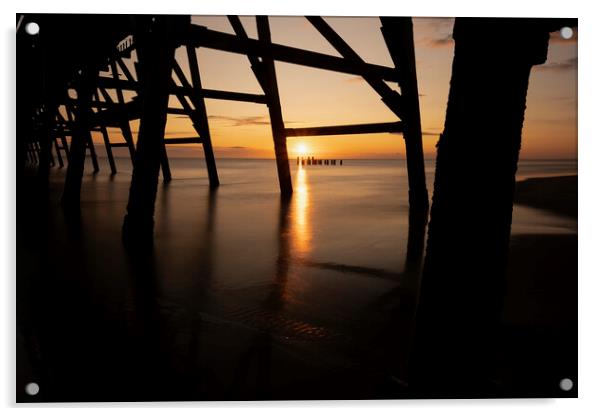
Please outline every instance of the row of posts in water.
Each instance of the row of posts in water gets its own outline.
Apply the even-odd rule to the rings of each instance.
[[[314,158],[313,156],[311,157],[297,157],[297,165],[303,165],[301,166],[310,165],[337,165],[337,162],[339,165],[343,165],[343,160],[331,159],[320,159]]]

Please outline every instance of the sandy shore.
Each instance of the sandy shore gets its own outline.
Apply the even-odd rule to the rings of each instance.
[[[577,175],[567,176],[532,178],[522,181],[516,183],[515,203],[549,211],[558,214],[576,218],[577,216],[577,196],[578,180]]]

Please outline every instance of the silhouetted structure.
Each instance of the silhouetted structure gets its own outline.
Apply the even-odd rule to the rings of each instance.
[[[85,154],[89,149],[95,172],[99,169],[91,132],[96,131],[102,134],[112,175],[117,171],[112,152],[113,147],[128,147],[134,166],[127,216],[124,222],[124,239],[147,239],[152,236],[154,204],[160,165],[165,182],[171,178],[165,144],[199,143],[203,145],[210,186],[217,187],[219,182],[211,141],[204,99],[234,100],[268,105],[281,193],[286,196],[292,193],[292,187],[286,141],[287,137],[394,132],[402,132],[405,137],[411,205],[427,209],[428,201],[425,181],[412,26],[411,18],[381,18],[383,35],[395,68],[366,63],[320,16],[306,18],[343,57],[338,57],[272,43],[268,17],[257,16],[258,40],[249,38],[238,16],[227,17],[236,35],[216,31],[190,23],[190,16],[137,16],[23,15],[22,24],[36,20],[42,27],[40,35],[33,37],[19,31],[19,39],[24,43],[43,43],[45,62],[53,63],[34,70],[52,89],[52,93],[37,100],[24,99],[19,114],[24,117],[19,123],[24,143],[40,143],[40,151],[32,153],[29,145],[21,146],[22,162],[38,163],[40,177],[47,177],[53,143],[58,157],[63,150],[69,161],[62,203],[67,208],[78,208]],[[383,103],[402,121],[398,122],[293,129],[284,127],[275,70],[276,61],[361,76],[381,96]],[[255,94],[210,90],[202,87],[196,52],[201,47],[246,55],[264,94]],[[199,137],[165,139],[165,123],[168,114],[184,115],[190,118]],[[181,45],[186,48],[191,78],[190,82],[174,56],[175,49]],[[134,75],[124,61],[134,50],[138,58]],[[128,122],[140,119],[137,148]],[[113,142],[108,128],[120,128],[125,142]],[[170,94],[177,98],[182,108],[173,108],[168,105]],[[398,82],[403,95],[388,86],[385,81]],[[65,49],[84,51],[82,60],[75,54],[66,55]],[[34,132],[26,131],[32,127],[30,115],[36,119]],[[99,74],[108,67],[111,76]],[[71,96],[68,90],[76,90],[77,98]]]
[[[436,173],[426,254],[417,313],[417,326],[413,377],[414,387],[426,395],[437,397],[467,397],[495,395],[491,372],[494,359],[495,343],[504,293],[504,284],[512,215],[515,180],[530,71],[533,66],[546,61],[549,32],[567,25],[576,25],[576,21],[548,19],[507,19],[457,18],[454,29],[455,52],[445,126],[438,145]]]

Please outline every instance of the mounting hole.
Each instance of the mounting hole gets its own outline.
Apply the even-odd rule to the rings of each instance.
[[[572,28],[568,27],[564,27],[560,29],[560,35],[563,39],[567,40],[572,38],[573,36],[573,32]]]
[[[32,383],[28,383],[25,387],[25,391],[28,395],[33,396],[37,395],[38,394],[40,389],[38,384],[34,382],[30,382]]]
[[[573,382],[572,380],[568,378],[565,378],[560,381],[559,385],[561,389],[561,390],[565,391],[569,392],[568,391],[572,390],[573,386]]]
[[[30,22],[25,25],[25,30],[27,34],[32,35],[37,35],[39,32],[40,28],[38,24],[34,22]]]

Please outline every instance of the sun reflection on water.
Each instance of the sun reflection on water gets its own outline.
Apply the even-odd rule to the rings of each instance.
[[[309,194],[309,187],[307,179],[307,170],[300,165],[296,174],[294,195],[293,199],[292,214],[293,247],[297,255],[303,255],[307,253],[311,247],[311,228],[309,222],[310,209],[309,208],[310,201]]]

